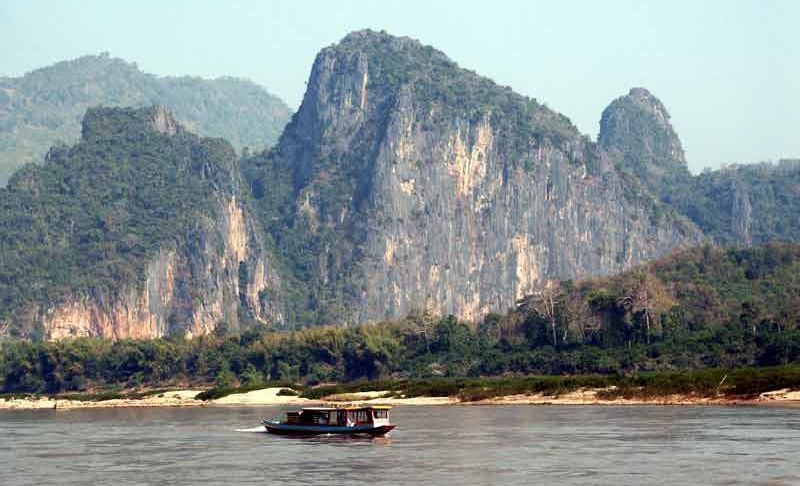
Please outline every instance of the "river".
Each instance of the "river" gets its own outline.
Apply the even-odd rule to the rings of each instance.
[[[800,484],[800,409],[747,407],[571,406],[409,406],[394,408],[391,420],[399,426],[386,438],[373,439],[319,438],[287,438],[254,431],[262,418],[277,416],[286,410],[278,407],[241,408],[237,407],[106,409],[59,411],[0,411],[0,485],[117,485],[180,484],[192,485],[281,484],[358,485],[362,484],[513,485],[552,484],[580,485],[697,484]]]

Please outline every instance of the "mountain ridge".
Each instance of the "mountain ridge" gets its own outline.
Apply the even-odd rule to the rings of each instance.
[[[285,103],[253,82],[241,78],[223,77],[214,79],[186,76],[157,76],[140,71],[136,64],[102,53],[98,55],[88,55],[33,70],[20,77],[0,77],[0,184],[4,183],[13,171],[26,163],[39,163],[51,144],[70,143],[79,138],[79,122],[87,109],[98,105],[121,106],[144,106],[159,104],[168,106],[189,129],[202,135],[222,136],[227,139],[240,151],[245,145],[257,149],[273,144],[292,112]]]

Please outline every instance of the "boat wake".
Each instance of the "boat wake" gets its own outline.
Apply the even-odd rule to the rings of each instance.
[[[257,427],[242,429],[235,429],[235,432],[252,433],[263,433],[267,432],[266,428],[263,426],[259,426]]]

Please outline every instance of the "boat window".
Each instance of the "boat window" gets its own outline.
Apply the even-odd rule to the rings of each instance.
[[[357,423],[361,423],[370,422],[371,418],[366,410],[355,410],[351,412],[351,420]]]
[[[377,409],[373,411],[374,417],[374,418],[379,419],[383,419],[388,418],[388,410],[381,409]]]

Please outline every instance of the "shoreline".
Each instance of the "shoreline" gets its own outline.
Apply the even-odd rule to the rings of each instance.
[[[768,392],[752,398],[722,397],[700,397],[688,395],[674,395],[640,398],[599,398],[598,393],[604,391],[600,389],[582,389],[558,395],[537,394],[500,396],[467,402],[457,397],[432,397],[424,396],[404,398],[386,397],[387,391],[379,391],[348,393],[328,396],[318,400],[277,394],[281,388],[266,388],[248,392],[231,394],[217,399],[205,401],[194,398],[203,390],[174,390],[139,398],[117,398],[99,401],[62,399],[55,397],[28,397],[0,398],[0,410],[70,410],[104,408],[185,407],[224,407],[293,405],[298,406],[325,405],[360,405],[383,404],[398,406],[481,406],[514,405],[536,406],[557,405],[584,406],[588,405],[603,406],[634,406],[638,405],[665,406],[761,406],[800,408],[800,391],[785,389]]]

